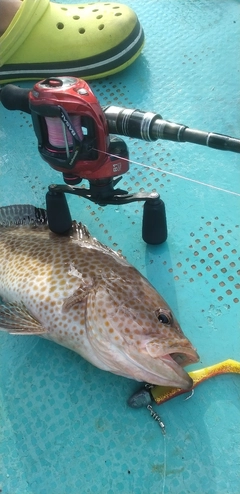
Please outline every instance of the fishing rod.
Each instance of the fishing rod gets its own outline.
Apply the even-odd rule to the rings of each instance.
[[[187,142],[205,146],[215,149],[240,153],[240,139],[219,133],[202,131],[197,129],[193,129],[183,124],[174,123],[164,119],[160,114],[110,105],[102,107],[107,123],[109,133],[116,134],[149,141],[155,141],[159,139],[168,140],[178,142]],[[26,88],[22,88],[8,83],[1,91],[0,99],[4,107],[9,110],[19,110],[31,114],[31,109],[29,105],[29,94],[31,90]],[[49,87],[58,88],[56,81],[61,79],[61,89],[65,89],[71,83],[74,85],[77,78],[72,77],[57,78],[47,79],[45,86],[49,85]]]
[[[22,88],[9,84],[3,87],[0,97],[4,107],[10,110],[18,110],[31,114],[34,130],[38,140],[38,150],[43,160],[56,170],[62,172],[65,185],[50,185],[46,198],[49,226],[54,233],[63,233],[71,227],[72,221],[64,193],[79,195],[102,206],[125,204],[136,201],[144,201],[142,231],[142,237],[145,242],[151,244],[161,244],[167,239],[167,227],[165,205],[158,193],[131,193],[115,187],[123,174],[129,170],[129,154],[127,146],[123,139],[117,136],[125,136],[150,141],[161,139],[179,142],[189,142],[221,150],[240,153],[240,139],[220,134],[192,129],[184,125],[171,122],[163,119],[160,114],[114,106],[102,107],[88,84],[83,80],[73,77],[52,77],[36,83],[32,89]],[[89,188],[76,187],[83,179],[89,180]]]

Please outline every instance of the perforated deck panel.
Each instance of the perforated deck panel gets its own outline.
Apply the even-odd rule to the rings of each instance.
[[[218,376],[200,385],[191,399],[184,401],[184,394],[156,408],[165,424],[165,437],[146,409],[132,410],[126,404],[129,396],[140,387],[138,383],[100,371],[69,350],[37,337],[19,337],[0,333],[1,396],[1,445],[0,485],[2,494],[157,494],[201,494],[237,494],[240,490],[239,467],[239,375]],[[168,228],[168,241],[160,246],[147,246],[141,238],[142,203],[103,208],[76,197],[68,197],[73,218],[86,223],[91,233],[104,243],[122,252],[134,266],[140,270],[168,301],[186,334],[197,348],[201,359],[191,370],[213,364],[229,358],[239,360],[239,202],[240,164],[239,155],[186,143],[181,144],[168,141],[147,142],[126,138],[132,161],[129,172],[124,175],[120,185],[130,191],[158,191],[166,205]],[[240,47],[239,2],[234,0],[160,1],[129,1],[125,2],[137,12],[145,31],[146,41],[143,53],[131,67],[114,77],[90,83],[102,105],[111,104],[161,113],[163,118],[203,130],[212,131],[239,137]],[[49,168],[38,154],[30,117],[21,113],[11,113],[1,107],[1,158],[0,167],[1,205],[31,203],[44,208],[46,188],[51,183],[62,183],[61,175]],[[26,88],[32,83],[21,83]]]

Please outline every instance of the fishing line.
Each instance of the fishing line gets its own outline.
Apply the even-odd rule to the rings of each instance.
[[[240,193],[239,193],[232,191],[210,184],[188,177],[172,172],[167,171],[161,168],[152,166],[153,165],[147,165],[140,162],[125,158],[121,157],[121,161],[122,160],[124,160],[128,161],[133,164],[144,167],[145,168],[164,173],[164,174],[169,175],[188,181],[207,187],[226,193],[240,197]],[[117,155],[93,148],[93,150],[116,158],[120,158],[118,155]]]
[[[162,490],[162,494],[165,494],[166,479],[167,463],[167,445],[166,440],[167,442],[166,435],[167,434],[163,435],[163,454],[164,458],[163,465],[163,481]]]

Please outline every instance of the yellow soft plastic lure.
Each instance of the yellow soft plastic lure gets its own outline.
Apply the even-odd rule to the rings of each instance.
[[[153,401],[159,405],[181,394],[189,392],[184,389],[145,384],[145,387],[136,392],[128,400],[128,405],[133,408],[139,408],[145,406],[149,409],[152,415],[154,415],[155,420],[158,420],[158,415],[152,411],[151,402]],[[189,373],[189,376],[192,378],[193,382],[192,390],[198,385],[206,380],[219,374],[234,373],[240,374],[240,362],[230,359],[221,362]]]
[[[217,375],[228,373],[236,373],[240,374],[240,362],[230,359],[224,361],[211,366],[206,367],[195,371],[189,372],[189,374],[193,381],[192,390],[198,385],[208,379]],[[186,390],[176,388],[157,386],[153,386],[150,390],[153,400],[159,405],[181,394],[186,393]]]

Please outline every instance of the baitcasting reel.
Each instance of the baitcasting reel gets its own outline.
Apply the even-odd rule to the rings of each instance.
[[[54,233],[65,233],[72,226],[72,221],[65,195],[69,193],[84,197],[102,206],[110,204],[117,205],[129,203],[135,201],[144,201],[142,236],[147,243],[159,244],[165,241],[167,237],[167,231],[165,207],[158,193],[142,193],[130,194],[126,191],[114,188],[121,178],[121,175],[129,170],[129,155],[126,143],[119,137],[110,135],[107,120],[103,110],[89,86],[85,81],[72,77],[58,77],[46,79],[34,85],[33,89],[27,92],[27,111],[31,113],[33,125],[38,141],[38,149],[41,156],[51,167],[58,171],[62,172],[65,185],[50,185],[46,198],[46,202],[49,226]],[[89,182],[89,189],[75,186],[86,178]],[[5,104],[6,90],[10,91],[7,85],[2,92],[1,99]],[[14,89],[18,99],[20,93]]]
[[[32,90],[19,88],[10,84],[5,86],[1,92],[1,101],[6,108],[12,110],[18,109],[31,114],[34,128],[38,141],[38,147],[41,157],[53,168],[61,172],[66,185],[50,185],[46,198],[49,228],[56,233],[63,233],[71,227],[71,217],[64,193],[71,193],[85,198],[103,206],[110,204],[118,205],[138,201],[144,201],[142,234],[143,240],[150,244],[160,244],[167,239],[167,229],[165,207],[158,193],[144,193],[128,194],[125,190],[115,188],[123,173],[129,171],[129,154],[125,142],[115,134],[151,141],[163,139],[181,142],[190,142],[220,150],[240,153],[240,139],[211,132],[205,132],[165,120],[158,114],[112,106],[102,108],[87,83],[81,79],[67,76],[46,79],[36,84]],[[83,179],[89,180],[89,189],[77,186]]]
[[[93,183],[97,181],[96,185],[101,185],[101,180],[109,179],[129,170],[128,151],[127,146],[121,138],[115,137],[110,138],[106,118],[100,105],[87,83],[79,79],[68,77],[47,79],[37,83],[29,94],[29,107],[31,112],[34,129],[38,140],[38,147],[41,157],[55,169],[62,172],[64,180],[68,185],[76,185],[84,178]],[[101,191],[98,195],[101,199]]]

